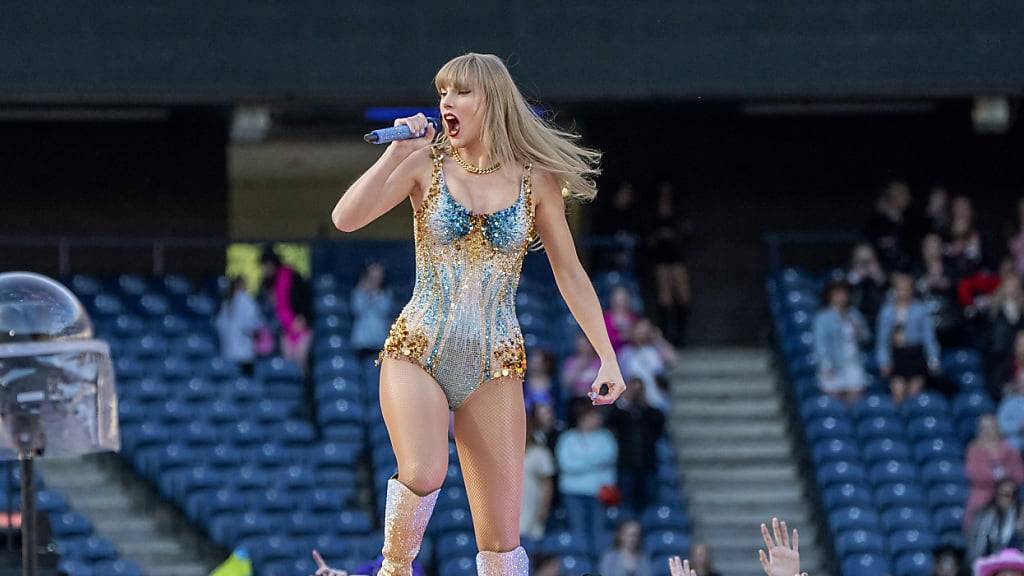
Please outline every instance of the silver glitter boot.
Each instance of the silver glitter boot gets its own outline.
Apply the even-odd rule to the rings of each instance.
[[[513,550],[504,552],[486,551],[479,551],[476,557],[478,576],[529,576],[529,559],[523,547],[519,546]]]
[[[412,563],[419,551],[426,527],[431,516],[440,488],[424,496],[419,496],[398,480],[397,474],[388,479],[384,524],[384,542],[382,550],[384,559],[377,576],[412,576]]]

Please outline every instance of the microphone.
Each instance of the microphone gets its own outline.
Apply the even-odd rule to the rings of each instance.
[[[369,143],[376,144],[385,144],[394,141],[415,138],[420,136],[412,134],[407,125],[400,125],[387,128],[378,129],[364,135],[364,140]],[[441,128],[438,117],[427,117],[427,121],[439,132]]]

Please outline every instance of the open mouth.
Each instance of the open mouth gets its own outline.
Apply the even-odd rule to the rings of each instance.
[[[454,137],[458,135],[460,128],[460,123],[458,117],[451,113],[446,113],[443,117],[446,130],[449,137]]]

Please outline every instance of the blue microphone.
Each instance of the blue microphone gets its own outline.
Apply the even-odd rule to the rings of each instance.
[[[363,136],[368,143],[377,144],[385,144],[393,141],[416,138],[421,134],[412,134],[407,125],[400,125],[387,128],[377,129]],[[435,131],[440,131],[440,120],[436,117],[426,117],[427,121],[435,128]]]

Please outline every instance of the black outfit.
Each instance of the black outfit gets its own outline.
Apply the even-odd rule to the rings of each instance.
[[[653,265],[666,264],[685,264],[687,260],[685,241],[685,232],[682,219],[672,215],[665,216],[657,213],[652,223],[651,231],[646,240],[651,261]]]
[[[625,505],[638,514],[644,510],[657,491],[657,460],[656,444],[665,432],[665,416],[661,411],[645,404],[619,402],[614,405],[606,423],[617,439],[618,445],[618,485]]]
[[[859,278],[848,275],[848,281],[850,288],[850,303],[860,311],[870,325],[874,325],[879,312],[884,304],[887,294],[888,286],[885,281],[877,281],[872,277],[865,276]]]
[[[1008,547],[1017,548],[1023,543],[1020,532],[1021,518],[1021,511],[1019,505],[1014,504],[1007,510],[1003,511],[992,505],[982,510],[974,521],[974,528],[968,544],[971,558],[977,558],[997,553]]]

